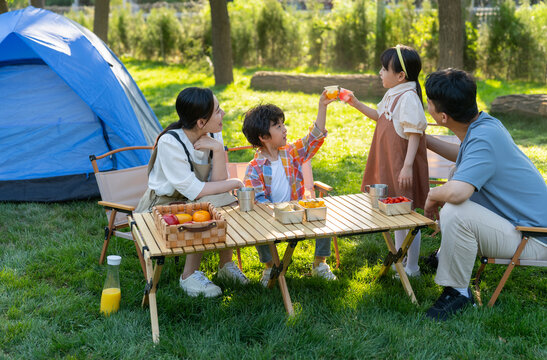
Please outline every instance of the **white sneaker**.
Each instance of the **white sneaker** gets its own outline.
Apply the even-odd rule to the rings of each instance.
[[[270,279],[272,268],[267,268],[263,270],[262,276],[260,280],[260,283],[266,288]]]
[[[249,280],[233,262],[228,262],[217,272],[217,276],[222,279],[231,281],[239,283],[244,285],[249,283]]]
[[[203,272],[197,270],[186,279],[183,280],[181,275],[179,282],[181,287],[189,296],[196,297],[200,295],[204,295],[206,297],[213,297],[218,296],[222,294],[221,288],[216,285],[207,278]]]
[[[317,267],[313,266],[312,267],[312,276],[316,276],[322,278],[326,280],[336,280],[337,278],[332,272],[329,265],[325,263],[321,262]]]
[[[421,275],[421,273],[419,269],[413,272],[409,272],[405,267],[405,272],[407,275],[407,277],[412,278],[420,277]],[[400,277],[399,273],[395,270],[396,272],[393,278],[400,279]]]

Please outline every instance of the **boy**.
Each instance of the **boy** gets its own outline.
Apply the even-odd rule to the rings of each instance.
[[[270,104],[257,106],[246,112],[242,130],[250,144],[257,148],[254,158],[248,165],[244,181],[246,187],[253,187],[255,191],[255,199],[259,202],[270,202],[275,203],[302,199],[304,195],[302,164],[313,157],[322,145],[327,134],[325,127],[326,119],[326,108],[334,99],[327,99],[325,90],[321,96],[319,102],[317,119],[306,136],[291,144],[287,144],[287,131],[284,124],[285,118],[283,111],[277,106]],[[311,274],[329,280],[335,280],[335,277],[325,259],[330,255],[330,238],[316,239],[315,259]],[[260,261],[266,266],[261,278],[261,282],[265,287],[269,281],[273,260],[268,245],[259,245],[257,249]]]

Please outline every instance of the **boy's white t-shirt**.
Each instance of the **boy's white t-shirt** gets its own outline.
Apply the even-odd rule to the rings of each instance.
[[[271,161],[272,178],[271,189],[271,199],[273,203],[283,202],[290,201],[291,197],[291,192],[290,185],[288,180],[280,158],[275,161]]]

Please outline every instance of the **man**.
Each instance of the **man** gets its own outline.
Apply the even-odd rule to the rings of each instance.
[[[547,227],[547,185],[536,167],[516,145],[508,132],[499,120],[484,112],[478,112],[476,100],[476,84],[469,74],[461,70],[447,69],[428,74],[425,85],[428,102],[428,111],[437,123],[450,129],[461,141],[461,145],[450,144],[432,137],[427,136],[427,148],[456,163],[456,170],[451,180],[442,186],[431,189],[424,207],[424,214],[433,219],[439,219],[442,233],[441,249],[438,254],[438,265],[435,283],[445,287],[443,293],[425,315],[433,319],[443,320],[468,305],[474,303],[469,285],[477,251],[484,256],[511,258],[521,240],[521,233],[515,229],[515,225],[541,227]],[[520,259],[547,259],[547,237],[530,238]]]

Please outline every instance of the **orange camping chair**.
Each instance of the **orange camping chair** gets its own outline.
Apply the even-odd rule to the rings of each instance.
[[[482,257],[481,260],[481,264],[475,276],[475,288],[479,304],[482,305],[480,294],[480,277],[487,264],[495,264],[508,265],[501,279],[488,303],[489,308],[493,306],[515,266],[530,266],[547,267],[547,260],[520,260],[520,256],[526,245],[528,243],[529,237],[543,236],[547,236],[547,228],[517,226],[516,229],[522,233],[522,239],[513,256],[509,259]]]
[[[89,156],[91,161],[102,200],[97,203],[104,207],[108,220],[108,226],[105,227],[104,241],[99,261],[99,265],[103,263],[111,237],[115,236],[133,240],[133,238],[130,231],[124,232],[119,229],[128,227],[127,215],[131,214],[135,209],[140,199],[147,189],[148,182],[147,165],[144,165],[120,170],[102,171],[101,172],[96,161],[123,151],[144,150],[152,150],[152,146],[134,146],[116,149],[98,156],[92,155]],[[137,247],[137,251],[143,272],[145,268],[142,256]]]
[[[305,196],[307,198],[313,198],[326,196],[333,188],[330,186],[319,181],[314,181],[311,160],[303,163],[302,170],[304,178]],[[229,152],[241,150],[251,149],[254,147],[250,146],[244,146],[231,148],[225,147],[226,158],[229,177],[236,177],[242,180],[244,178],[248,162],[229,162],[228,157]],[[333,238],[333,243],[335,251],[336,263],[336,269],[338,269],[340,264],[340,259],[338,245],[336,235]],[[240,249],[237,249],[238,264],[240,269],[242,269],[242,264],[241,260]]]

